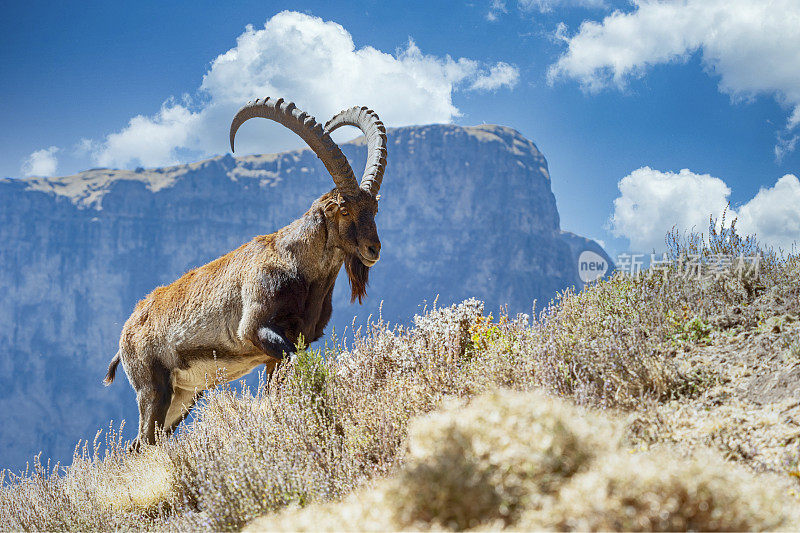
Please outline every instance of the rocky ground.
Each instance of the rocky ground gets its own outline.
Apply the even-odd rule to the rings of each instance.
[[[698,332],[698,338],[678,344],[672,354],[682,372],[696,377],[696,392],[665,402],[655,404],[630,416],[630,438],[634,446],[647,448],[655,444],[667,443],[688,451],[702,446],[719,449],[727,459],[744,464],[756,472],[772,472],[800,478],[800,318],[780,295],[773,294],[762,297],[745,311],[734,305],[729,312],[712,317]],[[799,486],[788,489],[798,495]]]

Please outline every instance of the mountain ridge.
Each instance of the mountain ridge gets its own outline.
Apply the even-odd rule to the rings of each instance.
[[[94,169],[73,176],[0,180],[0,321],[0,467],[21,468],[39,449],[56,460],[69,458],[77,438],[92,438],[97,427],[106,427],[108,419],[136,421],[134,393],[124,382],[106,390],[99,384],[117,343],[120,330],[136,302],[154,289],[260,235],[270,233],[298,218],[333,183],[321,162],[309,149],[274,154],[233,157],[228,154],[193,163],[160,169],[120,170]],[[597,243],[576,241],[562,232],[545,159],[534,143],[509,127],[430,125],[389,130],[388,163],[377,220],[383,259],[371,270],[369,296],[363,306],[350,305],[346,279],[339,277],[334,294],[334,315],[326,332],[348,333],[371,314],[394,323],[405,323],[429,301],[445,305],[474,296],[486,301],[489,312],[507,304],[510,313],[530,313],[535,300],[546,302],[559,290],[581,284],[573,245],[603,252]],[[367,154],[362,140],[340,145],[359,175]]]
[[[93,168],[73,174],[52,177],[36,176],[17,178],[0,178],[0,182],[20,181],[26,185],[26,190],[53,194],[67,198],[80,208],[94,208],[101,211],[102,197],[109,192],[107,188],[117,180],[141,182],[153,193],[172,186],[188,172],[194,171],[215,163],[225,167],[227,175],[232,179],[242,178],[273,179],[280,177],[277,172],[252,170],[252,167],[277,160],[283,155],[300,160],[303,154],[311,152],[310,148],[300,148],[293,150],[275,153],[252,154],[243,156],[234,156],[229,153],[213,156],[196,162],[149,168],[138,167],[134,170],[101,167]],[[451,126],[465,131],[483,142],[504,141],[509,137],[513,139],[513,148],[518,155],[523,155],[516,145],[522,145],[541,154],[534,143],[512,128],[506,126],[484,125],[460,127]],[[360,136],[342,144],[344,146],[366,146],[365,136]],[[539,170],[549,179],[549,172],[545,163]],[[406,128],[387,128],[387,135],[391,135],[395,131]],[[421,128],[426,126],[410,126],[409,128]],[[429,125],[446,127],[451,125]]]

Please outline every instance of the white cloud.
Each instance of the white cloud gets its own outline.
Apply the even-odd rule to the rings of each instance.
[[[55,146],[50,147],[32,152],[22,165],[22,173],[26,176],[40,176],[47,177],[55,175],[58,161],[55,154],[60,150]]]
[[[556,9],[565,8],[578,8],[607,9],[608,6],[605,0],[517,0],[517,5],[520,11],[527,13],[534,12],[543,13],[550,13]],[[492,0],[489,10],[486,16],[487,20],[492,21],[497,21],[500,15],[508,13],[507,5],[505,0]]]
[[[719,215],[727,205],[731,190],[723,181],[707,174],[696,174],[685,168],[678,173],[662,172],[643,166],[620,180],[618,184],[621,196],[614,200],[614,210],[610,220],[612,234],[630,239],[632,250],[640,251],[663,250],[666,233],[675,225],[681,230],[690,229],[706,232],[710,214]]]
[[[492,21],[496,21],[499,17],[500,14],[504,14],[508,12],[505,0],[492,0],[489,10],[486,16],[487,20]]]
[[[498,89],[504,86],[511,88],[515,87],[519,78],[519,70],[514,66],[504,62],[500,62],[490,68],[488,74],[480,74],[471,85],[471,89],[478,90],[485,90],[490,91]]]
[[[800,104],[794,108],[794,109],[787,122],[787,128],[792,129],[799,125],[800,125]]]
[[[73,146],[72,151],[76,156],[85,156],[97,151],[98,147],[97,142],[87,138],[82,138]]]
[[[759,240],[788,251],[796,240],[800,245],[800,182],[796,176],[788,174],[780,178],[772,188],[763,188],[749,201],[738,209],[738,216],[737,227],[741,234],[756,234]]]
[[[541,13],[547,13],[551,12],[555,9],[567,7],[566,8],[578,7],[602,9],[608,8],[605,0],[518,0],[519,7],[524,11],[537,11]]]
[[[183,148],[202,151],[203,131],[214,117],[207,109],[194,113],[181,104],[166,102],[155,116],[149,117],[138,115],[130,119],[128,126],[119,132],[109,134],[104,141],[97,146],[93,155],[95,163],[101,166],[126,166],[136,162],[149,166],[173,164],[181,162],[178,149]],[[214,132],[218,137],[221,129]]]
[[[724,181],[708,174],[697,174],[685,168],[678,173],[662,172],[643,166],[622,179],[618,184],[620,195],[614,202],[614,210],[609,222],[611,231],[615,236],[629,238],[631,250],[648,252],[652,250],[664,251],[664,237],[674,226],[681,232],[688,230],[707,233],[709,217],[719,218],[728,205],[731,190]],[[738,218],[737,229],[741,235],[755,234],[762,243],[788,250],[793,242],[800,239],[800,182],[795,175],[785,175],[771,188],[762,188],[754,198],[734,209],[728,208],[727,220]]]
[[[789,133],[779,132],[777,136],[777,142],[774,148],[775,160],[780,163],[786,154],[793,152],[800,137],[798,135]]]
[[[560,35],[569,48],[548,71],[549,81],[567,78],[578,80],[584,88],[594,91],[610,86],[624,87],[630,79],[643,76],[647,68],[657,64],[686,61],[692,54],[699,52],[707,71],[719,77],[719,90],[735,99],[747,99],[759,95],[771,95],[791,110],[786,126],[787,132],[800,124],[800,41],[800,3],[796,0],[775,0],[756,2],[749,0],[634,0],[635,9],[628,13],[616,11],[599,22],[585,21],[573,37]]]
[[[412,40],[392,55],[368,46],[356,49],[351,35],[339,24],[296,12],[285,11],[273,16],[260,30],[249,26],[237,39],[236,46],[215,58],[204,77],[194,101],[185,96],[182,101],[168,100],[154,116],[135,116],[123,130],[108,135],[104,141],[84,144],[90,146],[96,163],[103,166],[163,165],[228,151],[227,134],[230,121],[240,106],[256,97],[281,96],[292,100],[323,123],[341,109],[355,105],[367,105],[376,110],[388,127],[424,123],[448,122],[461,113],[451,100],[455,90],[491,90],[502,86],[513,87],[518,75],[516,68],[503,62],[490,66],[468,58],[455,59],[424,54]],[[299,146],[296,138],[275,125],[248,125],[237,140],[237,153],[276,151]]]

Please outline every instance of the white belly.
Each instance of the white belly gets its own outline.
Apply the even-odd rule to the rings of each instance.
[[[262,357],[242,357],[242,358],[219,360],[208,359],[194,361],[188,369],[175,369],[172,373],[173,387],[190,390],[203,390],[211,388],[219,384],[239,379],[261,364],[265,363]]]

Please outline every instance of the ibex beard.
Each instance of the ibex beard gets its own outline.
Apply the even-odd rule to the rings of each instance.
[[[386,130],[374,112],[365,107],[355,107],[336,114],[323,128],[313,118],[282,99],[267,98],[246,104],[233,119],[230,135],[232,151],[236,132],[247,119],[259,117],[272,119],[298,133],[324,163],[337,186],[317,199],[303,216],[275,233],[259,236],[235,250],[207,264],[190,271],[168,286],[159,287],[138,303],[122,330],[118,351],[109,366],[104,383],[111,384],[120,361],[136,393],[139,410],[138,434],[131,447],[136,450],[143,444],[154,444],[158,431],[173,432],[190,411],[199,393],[221,382],[236,380],[263,364],[271,375],[279,361],[292,354],[300,337],[311,343],[321,337],[332,313],[332,289],[343,264],[351,285],[351,302],[365,298],[370,268],[379,260],[381,246],[375,222],[378,206],[378,193],[386,163]],[[359,127],[367,138],[367,163],[360,186],[342,152],[329,136],[332,131],[344,125]]]

